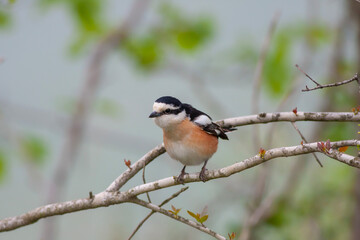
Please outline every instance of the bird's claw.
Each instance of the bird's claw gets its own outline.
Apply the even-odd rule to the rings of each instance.
[[[204,173],[208,170],[206,168],[202,168],[199,174],[199,178],[201,181],[206,182],[207,180],[206,173]]]
[[[188,174],[184,172],[181,172],[180,174],[176,179],[177,182],[184,185],[184,178],[185,174]]]

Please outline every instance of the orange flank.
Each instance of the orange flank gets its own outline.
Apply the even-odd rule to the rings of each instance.
[[[189,149],[193,149],[196,153],[206,159],[210,158],[217,150],[218,142],[218,138],[215,136],[209,134],[193,123],[188,119],[186,119],[179,124],[178,124],[168,131],[164,130],[164,143],[166,149],[170,149],[175,146],[169,146],[170,142],[180,144],[185,147]],[[171,151],[170,153],[171,157]]]

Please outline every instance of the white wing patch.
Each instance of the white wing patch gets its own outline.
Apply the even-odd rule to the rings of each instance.
[[[211,124],[212,122],[210,118],[208,116],[204,115],[199,115],[201,116],[196,117],[194,120],[195,123],[200,125],[202,126],[206,126]]]

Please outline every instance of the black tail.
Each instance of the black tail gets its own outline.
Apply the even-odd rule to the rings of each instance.
[[[220,138],[225,140],[229,140],[227,135],[226,134],[227,132],[231,132],[232,131],[237,130],[237,128],[227,127],[222,127],[218,126],[219,128],[217,129],[221,132],[218,134],[218,138],[219,136]]]
[[[204,127],[203,126],[203,130],[207,132],[207,133],[215,136],[225,140],[229,140],[226,134],[226,132],[228,132],[236,130],[236,128],[228,127],[222,127],[217,124],[213,122],[212,123]]]

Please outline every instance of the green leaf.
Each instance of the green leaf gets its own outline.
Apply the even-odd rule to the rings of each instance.
[[[194,218],[198,221],[199,217],[195,214],[192,212],[188,210],[187,209],[188,214]]]
[[[106,1],[98,0],[40,0],[40,4],[44,7],[49,7],[55,5],[61,5],[68,11],[75,26],[75,33],[73,37],[73,41],[70,46],[70,53],[73,55],[81,53],[86,46],[93,41],[98,38],[107,30],[107,26],[104,20],[104,13],[103,9]]]
[[[137,66],[145,70],[150,70],[157,66],[161,59],[163,55],[163,51],[159,44],[159,41],[157,40],[155,35],[151,34],[146,36],[129,39],[122,45],[126,52],[133,60]]]
[[[330,42],[331,38],[331,31],[327,26],[319,23],[308,25],[296,23],[297,24],[291,24],[279,30],[272,40],[272,42],[265,62],[263,74],[265,86],[265,90],[272,96],[277,98],[283,95],[288,90],[293,77],[292,75],[293,67],[292,58],[294,45],[300,40],[305,41],[313,48],[318,47]]]
[[[292,69],[290,58],[292,43],[291,38],[286,31],[285,31],[278,34],[273,43],[270,51],[266,59],[264,67],[264,78],[265,88],[269,94],[275,97],[279,97],[283,95],[286,90],[287,90],[292,79],[290,69]]]
[[[210,20],[210,19],[203,18],[198,20],[193,23],[186,23],[181,26],[180,25],[178,29],[174,29],[175,38],[178,46],[181,49],[187,51],[193,51],[200,47],[201,46],[211,37],[213,29],[212,28],[212,24]]]
[[[194,17],[186,15],[179,11],[179,9],[167,3],[161,5],[160,12],[162,19],[163,25],[159,27],[161,31],[163,39],[168,43],[178,49],[189,53],[194,51],[198,49],[206,43],[213,35],[214,29],[214,25],[212,20],[210,17],[202,15]]]
[[[77,0],[73,1],[70,1],[71,10],[75,19],[76,19],[78,23],[82,30],[83,30],[91,32],[98,32],[101,28],[101,22],[100,13],[102,9],[102,5],[103,5],[102,1],[96,0]]]
[[[6,159],[5,155],[1,150],[0,152],[0,183],[2,182],[5,176],[6,163]]]
[[[199,220],[199,221],[201,224],[205,222],[206,220],[207,222],[208,216],[209,215],[206,215],[202,216]]]
[[[3,10],[0,9],[0,28],[3,28],[8,27],[11,23],[11,17],[9,13],[7,11]]]
[[[172,205],[171,206],[173,211],[169,210],[171,212],[176,215],[181,211],[181,208],[178,209],[176,208]]]
[[[22,137],[20,143],[21,149],[23,154],[26,159],[33,163],[38,165],[43,164],[47,153],[47,148],[43,140],[38,137],[27,135],[29,136]]]

